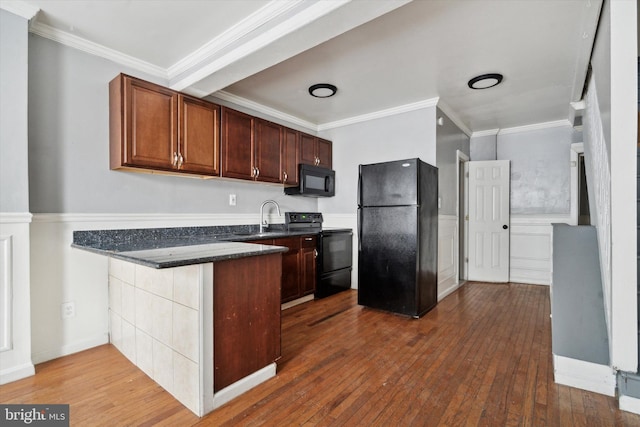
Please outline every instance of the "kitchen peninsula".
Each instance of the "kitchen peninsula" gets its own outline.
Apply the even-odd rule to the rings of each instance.
[[[248,240],[253,236],[251,226],[201,227],[119,230],[74,231],[73,247],[109,256],[109,308],[110,342],[132,362],[194,413],[202,416],[276,374],[276,362],[280,356],[280,292],[282,268],[281,259],[286,247],[246,243],[237,240]]]

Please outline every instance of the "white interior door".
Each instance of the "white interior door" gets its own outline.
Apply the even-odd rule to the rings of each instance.
[[[498,161],[469,161],[469,252],[468,279],[474,281],[509,282],[510,206],[510,164],[508,160]]]

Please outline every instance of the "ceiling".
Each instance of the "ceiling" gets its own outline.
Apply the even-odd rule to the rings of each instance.
[[[32,32],[113,60],[166,80],[169,87],[199,96],[211,95],[257,109],[294,123],[321,130],[366,118],[433,105],[436,101],[467,133],[486,131],[574,119],[570,103],[580,100],[602,0],[273,0],[75,0],[1,0],[0,5],[8,11],[40,10],[30,24]],[[471,77],[490,72],[501,72],[505,77],[501,85],[485,90],[470,90],[466,84]],[[339,87],[333,98],[319,99],[308,96],[308,86],[324,81]]]

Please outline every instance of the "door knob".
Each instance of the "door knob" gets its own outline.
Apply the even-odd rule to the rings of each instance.
[[[506,225],[503,225],[502,228],[506,230],[507,228],[508,230],[508,225],[504,224]]]

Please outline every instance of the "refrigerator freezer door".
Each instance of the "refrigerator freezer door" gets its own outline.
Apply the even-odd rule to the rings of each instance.
[[[383,207],[361,208],[358,213],[361,217],[361,237],[358,260],[358,303],[365,306],[413,316],[417,315],[417,294],[416,283],[418,247],[417,237],[418,221],[418,206],[398,206],[396,207]]]
[[[418,196],[418,159],[408,159],[405,160],[374,164],[364,165],[360,165],[359,194],[358,205],[363,207],[374,206],[395,206],[414,205],[419,203]]]

